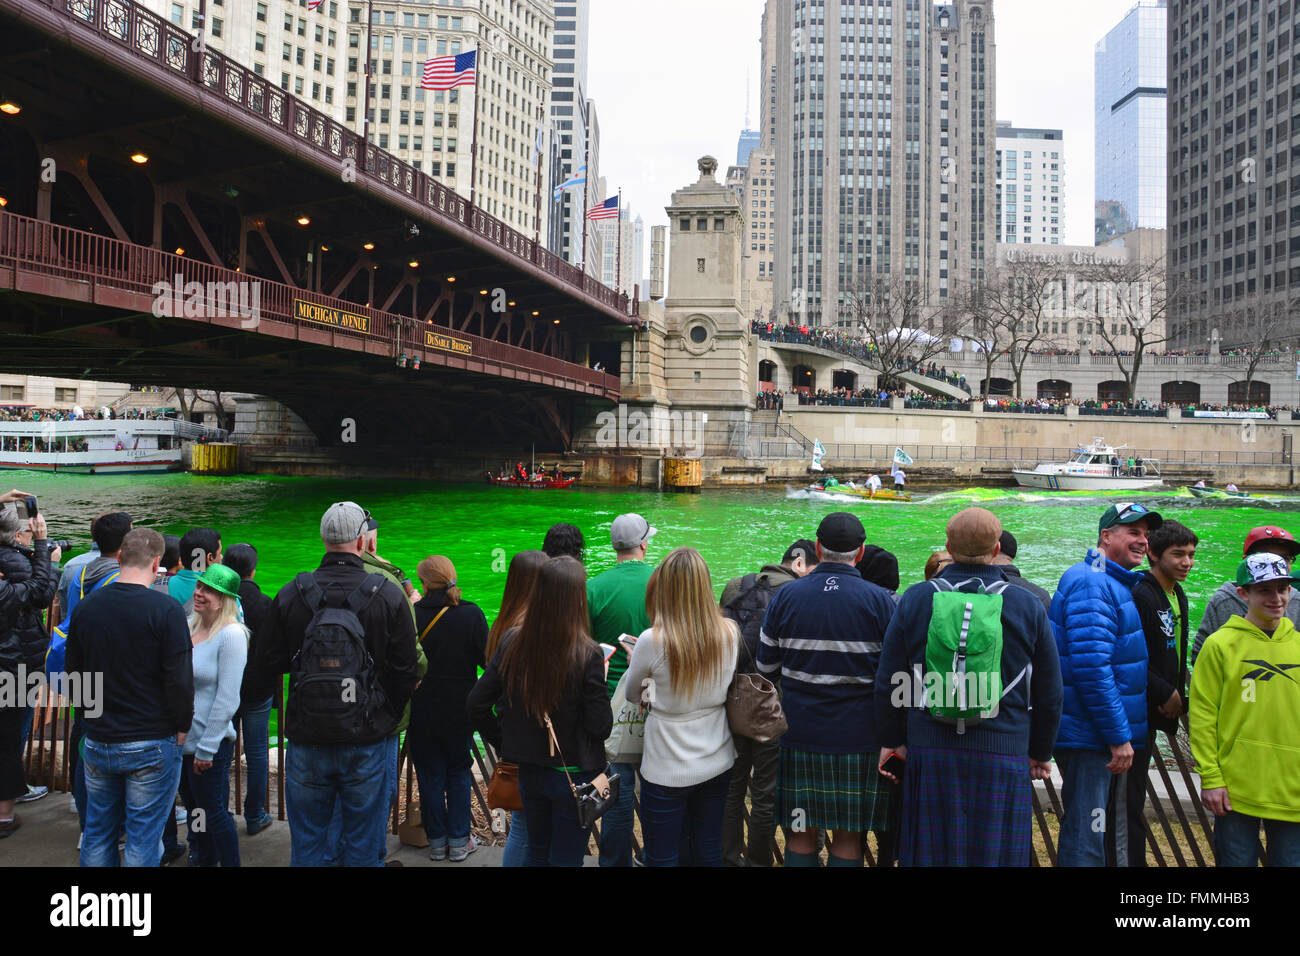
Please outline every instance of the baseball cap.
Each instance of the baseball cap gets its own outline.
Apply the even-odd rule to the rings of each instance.
[[[1251,550],[1262,542],[1266,542],[1268,551],[1285,554],[1294,559],[1300,552],[1300,542],[1297,542],[1291,533],[1277,526],[1263,526],[1252,529],[1247,536],[1243,548],[1243,556],[1247,556]]]
[[[1099,533],[1120,524],[1131,524],[1145,519],[1149,531],[1154,531],[1164,522],[1159,513],[1148,509],[1143,505],[1136,503],[1120,503],[1109,507],[1104,513],[1099,523]]]
[[[1268,552],[1257,552],[1246,557],[1238,566],[1236,577],[1236,584],[1242,587],[1280,580],[1295,582],[1300,580],[1292,575],[1287,559],[1280,555]]]
[[[865,542],[865,530],[860,520],[854,515],[844,512],[837,512],[826,515],[819,524],[816,535],[817,541],[827,549],[841,554],[855,552]]]
[[[332,504],[324,514],[321,520],[320,533],[322,541],[327,544],[342,544],[355,541],[365,533],[370,514],[354,502],[346,501]]]
[[[611,542],[615,551],[629,551],[635,549],[657,533],[657,529],[651,526],[643,516],[633,513],[617,516],[611,527]]]
[[[378,528],[378,524],[377,519],[372,516],[367,518],[365,526],[365,530],[368,532],[376,531]]]
[[[979,563],[977,559],[991,554],[998,545],[1002,531],[999,519],[985,508],[970,507],[958,512],[947,524],[947,545],[954,562],[970,564]]]

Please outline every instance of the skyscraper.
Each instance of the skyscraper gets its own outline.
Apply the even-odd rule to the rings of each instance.
[[[1065,167],[1062,130],[1020,128],[999,121],[997,128],[998,241],[1004,243],[1028,243],[1061,244],[1064,233]]]
[[[1296,167],[1288,127],[1296,30],[1300,30],[1300,11],[1295,3],[1209,5],[1175,0],[1169,3],[1169,125],[1168,270],[1171,287],[1169,314],[1170,346],[1177,348],[1204,348],[1217,338],[1223,347],[1269,344],[1293,346],[1300,340],[1300,239],[1291,239]]]
[[[736,164],[742,166],[747,165],[750,152],[759,146],[761,141],[760,131],[747,129],[741,131],[738,141]]]
[[[563,191],[557,199],[553,191],[555,187],[575,175],[586,157],[590,122],[588,110],[588,60],[590,25],[590,0],[564,0],[555,3],[554,86],[551,97],[551,117],[559,142],[558,161],[552,174],[551,212],[547,248],[573,265],[581,260],[582,244],[583,190],[577,187]]]
[[[1166,0],[1142,0],[1095,47],[1095,240],[1097,244],[1136,228],[1165,229],[1166,219],[1166,126],[1167,18]]]
[[[762,24],[765,80],[775,77],[775,104],[765,97],[763,127],[775,125],[776,219],[781,238],[776,242],[774,308],[777,314],[817,325],[852,325],[851,302],[881,276],[917,284],[930,308],[940,309],[962,285],[982,282],[992,269],[996,242],[996,136],[992,5],[986,0],[961,0],[937,6],[927,0],[770,0]]]

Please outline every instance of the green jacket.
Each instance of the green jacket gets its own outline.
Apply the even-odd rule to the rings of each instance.
[[[1240,616],[1234,615],[1207,639],[1193,669],[1189,697],[1191,747],[1205,789],[1226,787],[1234,811],[1259,818],[1300,823],[1300,747],[1296,746],[1296,729],[1300,724],[1300,631],[1284,616],[1271,636]]]
[[[370,553],[363,553],[360,557],[366,568],[380,574],[404,590],[403,583],[406,579],[400,568]],[[421,646],[417,641],[417,678],[421,680],[426,676],[428,668],[428,660]],[[410,702],[409,699],[394,733],[401,733],[407,729],[410,718]],[[408,598],[407,604],[414,624],[415,620],[415,609]]]

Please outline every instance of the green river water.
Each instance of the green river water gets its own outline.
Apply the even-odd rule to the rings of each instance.
[[[1190,526],[1201,538],[1195,568],[1187,584],[1194,625],[1211,593],[1236,570],[1245,533],[1257,525],[1277,524],[1300,535],[1300,496],[1278,496],[1252,501],[1197,500],[1184,489],[1153,493],[1031,492],[1016,488],[912,489],[920,500],[910,504],[845,500],[784,486],[705,491],[698,495],[674,495],[634,490],[578,487],[563,491],[500,490],[484,484],[440,485],[426,482],[264,477],[205,477],[189,475],[83,476],[10,472],[5,481],[37,496],[53,537],[73,539],[77,552],[88,546],[90,518],[106,509],[127,510],[139,524],[177,535],[192,527],[218,528],[225,546],[246,540],[259,550],[258,584],[271,595],[298,571],[315,568],[323,552],[318,535],[320,515],[334,501],[354,499],[380,520],[379,553],[413,575],[420,558],[439,553],[453,560],[465,598],[481,605],[491,621],[498,609],[510,555],[519,550],[540,547],[546,528],[561,521],[578,525],[587,540],[586,564],[593,575],[614,563],[607,532],[618,513],[638,511],[660,530],[649,553],[652,562],[677,546],[697,547],[708,562],[717,594],[728,579],[776,561],[795,538],[812,538],[820,518],[833,510],[849,510],[862,517],[870,542],[889,549],[899,557],[903,589],[920,580],[928,553],[943,547],[945,523],[956,511],[973,504],[989,508],[1019,540],[1017,563],[1025,577],[1053,591],[1058,577],[1096,541],[1097,521],[1105,507],[1117,500],[1138,500]]]

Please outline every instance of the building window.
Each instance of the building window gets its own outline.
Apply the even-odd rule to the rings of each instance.
[[[55,388],[55,402],[61,404],[76,404],[77,400],[77,388]]]
[[[8,401],[23,401],[25,393],[25,386],[17,385],[0,385],[0,399]]]
[[[267,22],[267,4],[260,2],[256,4],[256,18],[258,22]]]

